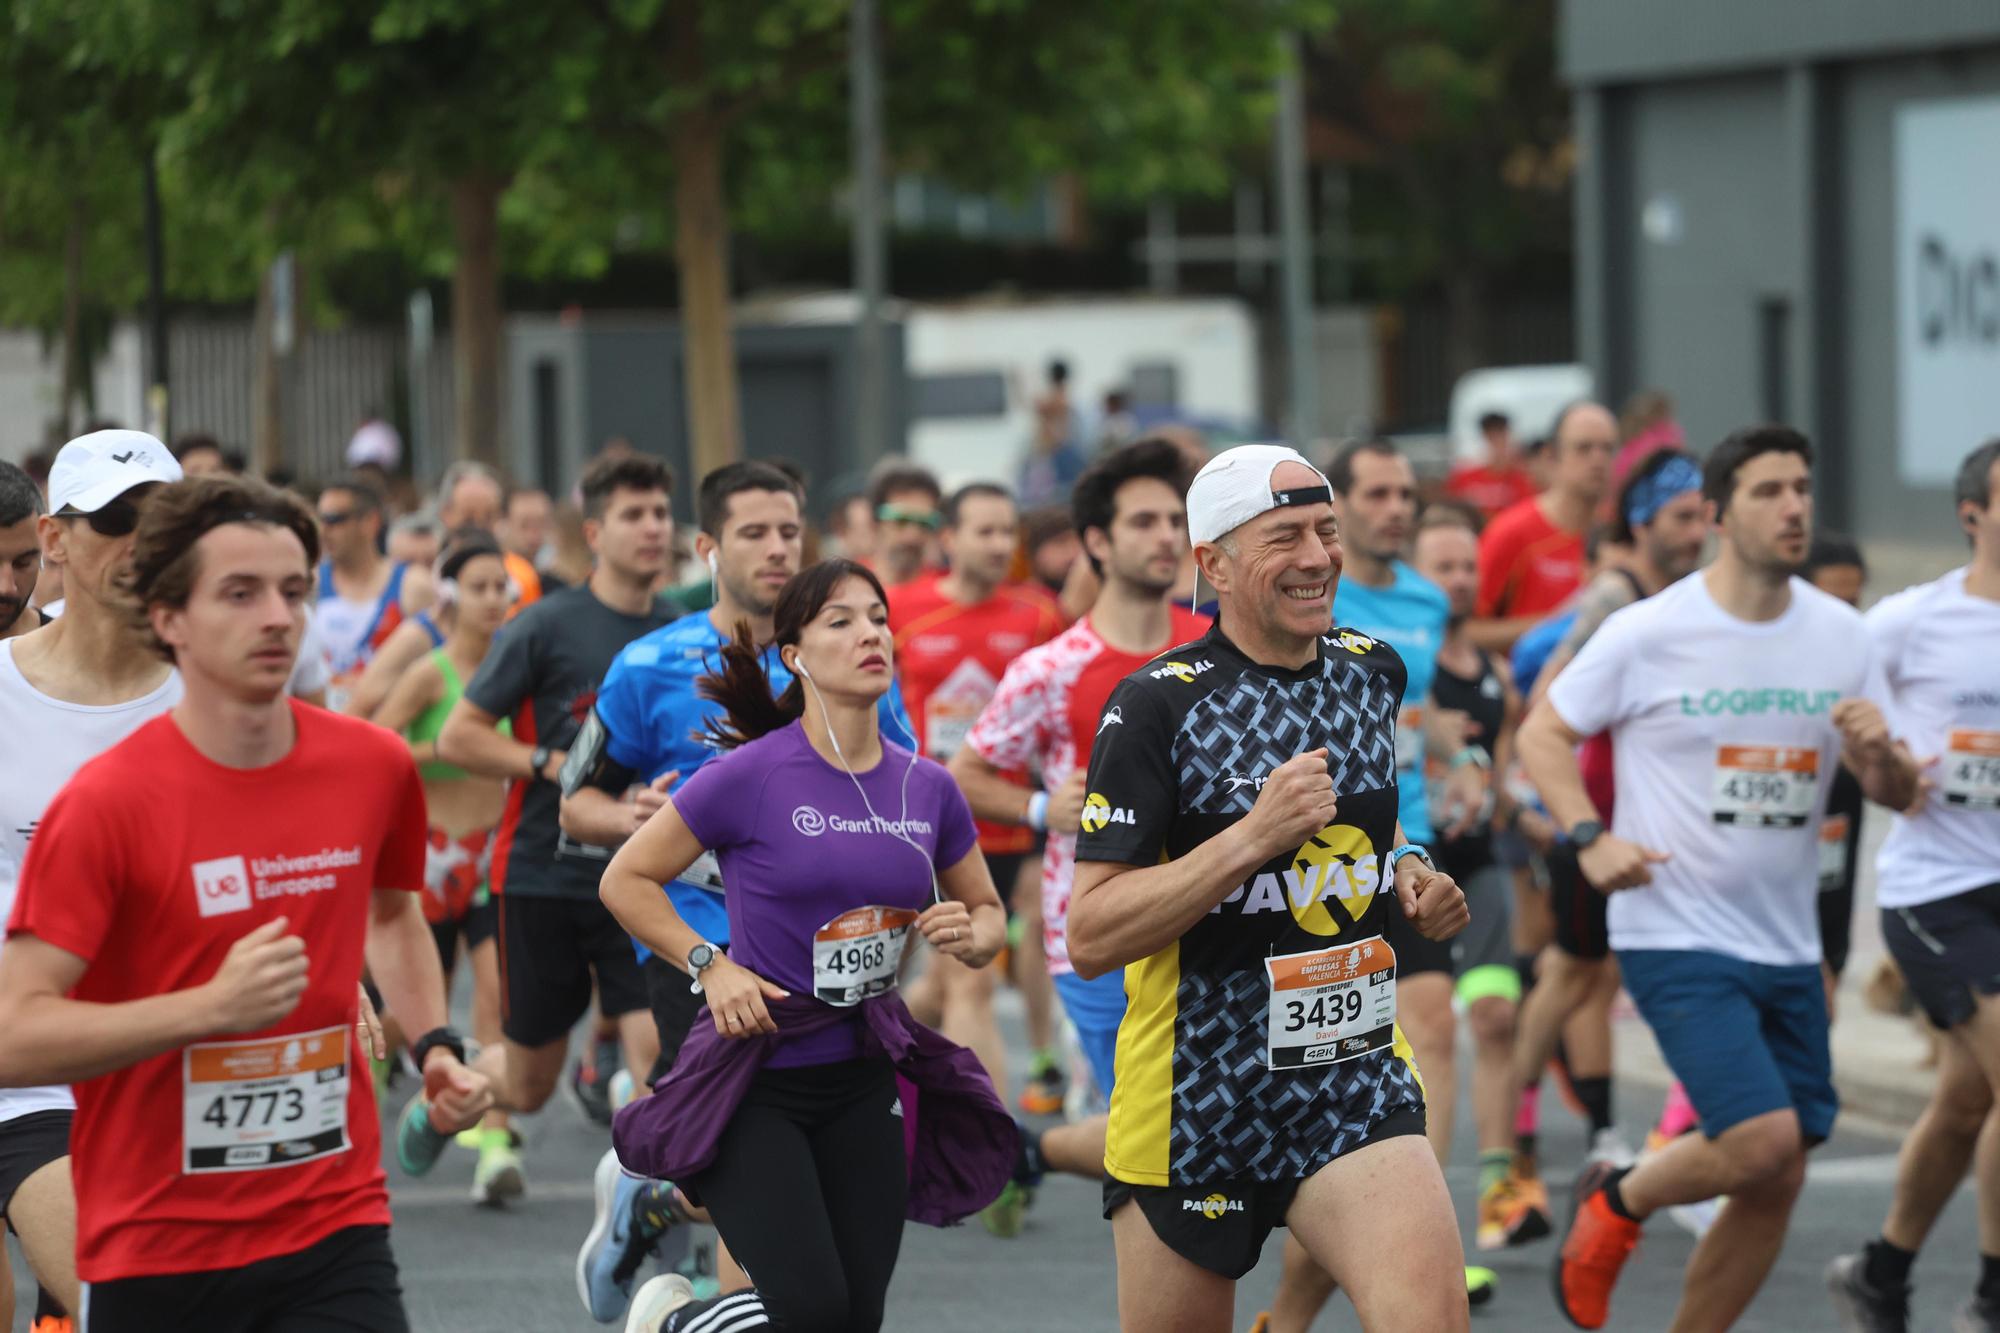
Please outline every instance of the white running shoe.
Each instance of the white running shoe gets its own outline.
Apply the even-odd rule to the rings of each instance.
[[[609,1105],[613,1115],[636,1099],[637,1091],[635,1080],[628,1070],[621,1068],[612,1075],[607,1088]]]
[[[1595,1133],[1592,1138],[1586,1160],[1607,1162],[1621,1169],[1632,1166],[1636,1160],[1633,1150],[1614,1128],[1608,1127]]]
[[[690,1280],[679,1273],[654,1276],[638,1289],[633,1298],[624,1333],[659,1333],[667,1317],[692,1302],[695,1298]]]
[[[1727,1196],[1687,1204],[1671,1206],[1668,1210],[1673,1221],[1697,1239],[1702,1238],[1714,1223]]]

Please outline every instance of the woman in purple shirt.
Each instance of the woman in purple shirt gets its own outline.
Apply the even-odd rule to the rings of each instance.
[[[995,956],[1004,938],[1003,914],[965,800],[944,768],[881,737],[875,708],[894,678],[885,593],[875,576],[857,563],[835,559],[806,569],[785,587],[774,613],[775,642],[795,681],[775,700],[747,629],[723,649],[723,669],[702,688],[726,709],[714,738],[730,752],[702,767],[619,852],[604,874],[600,895],[633,937],[696,978],[718,1035],[734,1040],[775,1033],[775,1047],[723,1128],[711,1163],[679,1184],[708,1208],[731,1252],[757,1281],[756,1289],[698,1303],[671,1277],[654,1279],[640,1295],[632,1317],[671,1333],[753,1329],[872,1330],[879,1327],[904,1225],[908,1185],[903,1111],[890,1061],[866,1041],[862,1013],[793,1038],[774,1021],[766,1003],[799,994],[844,1008],[892,991],[910,933],[976,969]],[[706,850],[717,854],[733,941],[726,956],[685,924],[661,889]]]

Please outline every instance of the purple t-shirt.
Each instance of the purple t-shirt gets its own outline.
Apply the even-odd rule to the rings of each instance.
[[[932,865],[941,870],[959,863],[977,842],[970,807],[943,766],[883,739],[881,762],[855,778],[817,754],[797,722],[708,762],[672,794],[670,801],[702,846],[718,855],[731,931],[731,959],[798,996],[814,995],[813,943],[817,932],[852,909],[875,907],[920,911],[932,902]],[[856,1058],[862,1052],[859,1021],[781,1045],[769,1063],[773,1067],[794,1067]],[[890,831],[899,819],[908,843]]]

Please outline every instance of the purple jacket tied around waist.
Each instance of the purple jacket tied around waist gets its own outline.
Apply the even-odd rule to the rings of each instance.
[[[917,1022],[894,993],[864,1000],[857,1008],[868,1029],[863,1043],[869,1055],[884,1055],[896,1068],[903,1107],[909,1158],[908,1218],[934,1226],[953,1225],[996,1199],[1010,1178],[1019,1148],[1018,1130],[974,1054]],[[704,1006],[669,1073],[648,1095],[623,1108],[615,1117],[612,1140],[625,1169],[653,1179],[684,1181],[713,1162],[721,1135],[755,1077],[783,1039],[815,1033],[850,1018],[855,1011],[797,995],[765,1003],[779,1033],[730,1040],[717,1034]]]

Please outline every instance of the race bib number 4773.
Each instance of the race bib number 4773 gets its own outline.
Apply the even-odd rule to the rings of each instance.
[[[349,1149],[347,1114],[350,1072],[347,1028],[336,1028],[242,1041],[203,1043],[184,1049],[183,1172],[187,1174],[265,1169],[294,1165]]]

